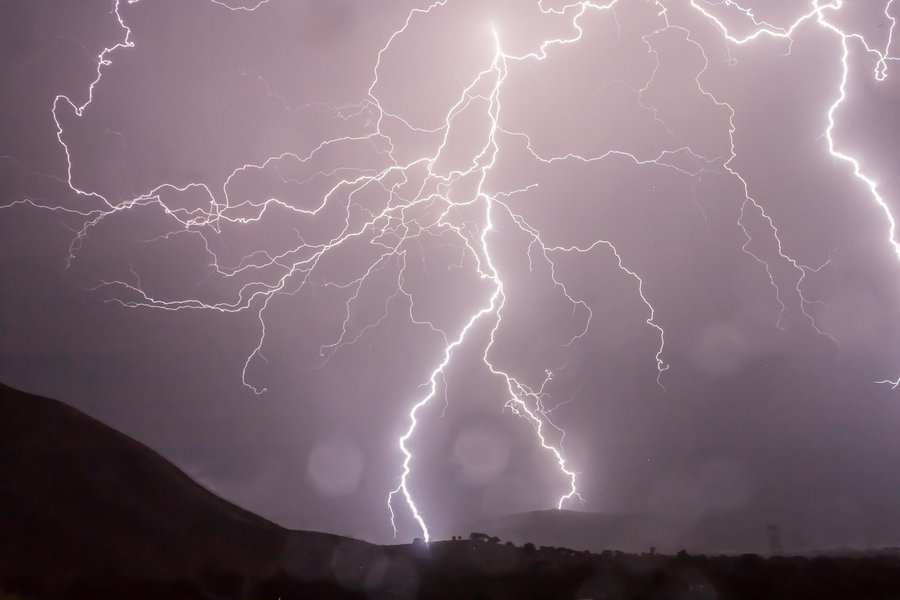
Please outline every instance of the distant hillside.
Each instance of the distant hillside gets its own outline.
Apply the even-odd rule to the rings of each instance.
[[[616,550],[635,553],[646,552],[652,545],[659,552],[672,554],[684,549],[691,553],[716,554],[765,553],[769,550],[765,517],[742,511],[710,513],[696,518],[653,515],[579,512],[553,509],[523,513],[492,519],[486,519],[455,528],[461,531],[480,531],[521,544],[529,541],[537,545],[557,546],[590,551]],[[863,555],[876,547],[881,554],[896,545],[900,537],[898,523],[892,519],[862,523],[807,519],[800,522],[782,522],[781,534],[786,551],[793,554]]]
[[[577,512],[553,509],[523,513],[479,521],[455,527],[456,531],[480,531],[522,544],[529,541],[537,545],[558,546],[595,552],[610,550],[639,553],[648,551],[651,546],[661,553],[675,553],[683,549],[691,553],[718,554],[767,553],[768,547],[767,518],[758,512],[743,510],[711,512],[693,518],[661,515]],[[897,510],[887,508],[871,519],[833,518],[828,514],[799,514],[780,523],[781,539],[787,553],[815,555],[826,553],[839,555],[895,547],[900,539],[900,519],[885,515],[896,514]]]
[[[64,404],[0,385],[0,577],[20,576],[59,580],[75,577],[119,576],[153,578],[191,577],[209,566],[249,574],[265,574],[281,568],[304,578],[316,579],[328,573],[333,550],[340,545],[368,546],[362,543],[326,534],[306,532],[290,532],[228,502],[208,491],[152,450]]]
[[[673,554],[681,549],[697,553],[719,554],[760,553],[767,550],[765,522],[745,516],[735,515],[706,516],[698,520],[684,518],[629,514],[609,514],[560,510],[553,509],[518,514],[495,519],[476,522],[466,526],[466,530],[482,531],[519,544],[531,542],[537,545],[555,546],[595,552],[606,550],[619,550],[625,552],[647,552],[652,545],[660,552]]]

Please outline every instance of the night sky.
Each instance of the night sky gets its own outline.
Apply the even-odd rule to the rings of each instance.
[[[876,381],[900,378],[900,269],[886,210],[900,214],[900,64],[878,58],[891,50],[893,0],[826,2],[763,0],[744,3],[674,0],[589,3],[453,0],[444,2],[271,0],[258,5],[196,0],[142,0],[132,3],[7,0],[0,10],[0,381],[64,401],[147,444],[219,494],[284,526],[335,532],[384,543],[394,539],[386,497],[401,483],[404,457],[397,440],[410,430],[410,408],[426,399],[405,446],[412,452],[407,488],[433,537],[448,537],[469,521],[558,506],[574,472],[579,496],[562,501],[567,510],[685,516],[732,513],[807,528],[818,546],[900,544],[900,390]],[[422,535],[401,490],[392,500],[399,541]],[[875,194],[842,155],[857,160],[863,176],[878,184]]]

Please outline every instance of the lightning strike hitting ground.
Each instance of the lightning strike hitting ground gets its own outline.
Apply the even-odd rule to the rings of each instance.
[[[428,330],[442,346],[441,359],[426,379],[424,396],[411,400],[406,427],[396,443],[403,458],[397,485],[387,496],[387,507],[396,537],[396,502],[402,501],[427,542],[431,537],[425,511],[418,506],[409,485],[413,479],[414,439],[422,423],[422,409],[446,391],[446,370],[462,347],[485,337],[479,352],[486,370],[506,385],[505,407],[532,427],[539,445],[553,456],[565,485],[556,504],[560,509],[579,494],[575,470],[567,462],[563,446],[565,431],[551,420],[552,408],[544,406],[554,374],[549,368],[536,377],[499,367],[494,355],[506,305],[508,287],[493,255],[499,237],[498,223],[511,226],[530,240],[526,256],[530,267],[540,260],[550,270],[549,282],[583,318],[568,346],[587,335],[594,313],[587,301],[570,292],[571,284],[559,276],[558,261],[573,254],[612,253],[621,274],[635,283],[635,297],[646,309],[646,323],[659,337],[654,356],[659,387],[668,368],[665,332],[642,279],[612,242],[602,238],[585,245],[549,239],[516,208],[517,195],[538,189],[537,183],[509,190],[491,189],[487,179],[506,144],[521,144],[536,164],[598,163],[615,157],[645,169],[664,169],[697,184],[705,172],[724,172],[743,189],[737,226],[743,237],[742,250],[760,265],[773,289],[780,311],[775,324],[780,329],[793,301],[811,329],[837,343],[806,309],[815,302],[803,294],[804,279],[829,264],[830,257],[817,267],[800,263],[787,252],[775,222],[752,192],[753,185],[737,169],[736,110],[703,87],[703,79],[710,65],[706,50],[690,27],[669,20],[675,2],[643,0],[580,1],[553,8],[537,2],[541,13],[567,19],[568,35],[544,39],[534,51],[515,56],[502,50],[504,35],[515,36],[515,31],[496,31],[486,23],[472,23],[494,39],[492,60],[467,84],[436,129],[414,125],[408,117],[386,110],[379,95],[383,59],[391,53],[396,42],[427,15],[439,14],[453,0],[442,0],[411,10],[377,53],[366,98],[354,106],[323,105],[346,122],[364,115],[368,122],[359,135],[324,140],[305,156],[287,152],[235,168],[218,188],[202,182],[163,183],[133,198],[116,199],[79,187],[60,114],[82,117],[102,88],[102,79],[115,54],[136,48],[119,0],[111,10],[123,34],[120,41],[97,54],[96,74],[80,100],[58,94],[51,109],[58,142],[67,162],[64,183],[85,205],[85,209],[20,197],[3,208],[24,204],[79,218],[66,261],[72,263],[90,231],[111,216],[141,207],[156,207],[175,224],[162,239],[188,234],[201,240],[216,276],[239,283],[233,296],[212,302],[190,297],[173,300],[153,296],[132,267],[130,280],[104,280],[92,289],[113,294],[108,300],[133,308],[251,312],[259,319],[260,335],[242,367],[242,382],[257,395],[267,389],[249,381],[248,368],[262,353],[266,340],[268,306],[278,294],[297,294],[311,285],[333,288],[346,294],[340,331],[320,346],[321,363],[316,368],[325,368],[332,356],[383,323],[395,305],[403,302],[411,324]],[[547,60],[559,47],[577,45],[584,35],[584,18],[595,10],[617,21],[616,7],[631,2],[655,7],[658,24],[641,40],[657,63],[642,88],[633,90],[638,104],[675,140],[671,147],[649,157],[614,149],[594,156],[572,152],[554,156],[542,154],[528,135],[503,126],[502,99],[509,70]],[[829,17],[840,12],[844,2],[814,0],[806,11],[789,25],[779,26],[757,18],[752,9],[731,1],[690,0],[690,10],[716,29],[728,46],[745,46],[764,36],[784,40],[790,53],[794,33],[803,27],[819,27],[834,35],[841,47],[840,82],[824,120],[827,152],[844,163],[882,210],[887,222],[887,241],[900,260],[895,220],[875,181],[866,174],[860,160],[840,150],[833,135],[839,111],[846,97],[853,45],[875,58],[874,78],[882,82],[888,75],[895,21],[890,0],[883,7],[891,26],[884,48],[877,48],[862,35],[843,31]],[[704,63],[693,80],[700,93],[728,113],[729,155],[708,157],[679,141],[646,96],[661,66],[655,42],[664,32],[674,32],[699,51]],[[409,247],[423,238],[451,239],[461,252],[459,268],[470,266],[492,289],[458,331],[447,331],[421,316],[407,278]],[[368,168],[347,167],[317,172],[299,184],[321,177],[339,179],[309,208],[299,208],[284,199],[234,200],[231,193],[233,179],[248,172],[278,169],[281,164],[306,165],[325,151],[343,144],[369,144],[386,163]],[[273,210],[312,220],[337,205],[343,210],[343,227],[324,242],[307,243],[298,228],[298,245],[277,253],[261,248],[230,266],[221,260],[210,241],[225,224],[242,225],[261,221]],[[482,110],[489,123],[465,168],[446,171],[439,167],[459,117],[471,110]],[[378,251],[351,279],[318,281],[324,258],[353,243],[367,243]],[[375,318],[353,332],[351,320],[376,274],[396,269],[396,286]],[[400,127],[408,132],[441,136],[436,150],[405,161],[398,158],[390,127]],[[761,218],[777,248],[775,259],[769,259],[750,248],[757,235],[749,221]],[[163,195],[200,192],[208,199],[208,208],[185,209],[169,205]],[[736,36],[716,13],[724,6],[732,9],[753,27],[750,33]],[[264,84],[266,93],[293,112],[313,105],[291,106],[286,97],[275,93],[261,74],[247,70],[240,73]],[[776,261],[789,265],[796,277],[789,293],[778,284],[773,270]],[[223,9],[249,13],[264,9],[272,0],[243,5],[209,0]],[[367,193],[384,193],[384,206],[373,210],[356,200]],[[472,177],[477,181],[474,191],[462,199],[450,191]],[[459,221],[464,209],[480,215],[476,220]],[[877,382],[899,387],[900,379]]]

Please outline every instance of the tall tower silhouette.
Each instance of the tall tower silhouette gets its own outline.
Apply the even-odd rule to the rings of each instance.
[[[781,540],[779,524],[775,523],[768,523],[766,526],[768,537],[768,545],[769,555],[781,555],[784,553],[784,549]]]

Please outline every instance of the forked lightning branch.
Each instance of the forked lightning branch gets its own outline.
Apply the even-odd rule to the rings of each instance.
[[[430,538],[427,509],[418,505],[409,483],[415,479],[417,434],[424,426],[422,409],[441,395],[449,367],[462,348],[478,343],[484,370],[504,383],[506,408],[532,426],[535,442],[553,458],[559,469],[558,508],[580,501],[576,470],[566,459],[563,428],[554,423],[546,403],[553,370],[520,373],[497,365],[495,348],[510,291],[495,260],[496,249],[502,242],[501,221],[529,239],[528,262],[541,261],[550,275],[546,284],[561,293],[581,320],[569,345],[588,334],[594,314],[588,300],[569,291],[575,287],[559,274],[558,262],[574,254],[610,253],[622,274],[632,283],[634,297],[658,341],[653,357],[660,388],[667,369],[665,324],[659,322],[641,276],[611,241],[599,238],[588,244],[551,241],[516,208],[516,195],[540,190],[532,183],[497,191],[490,184],[491,172],[505,148],[515,144],[540,164],[602,162],[609,159],[625,160],[642,169],[662,169],[693,182],[710,170],[719,170],[738,183],[743,195],[737,226],[743,238],[741,249],[764,272],[781,311],[773,326],[781,327],[790,295],[810,328],[831,342],[839,342],[817,323],[802,288],[804,279],[827,264],[804,265],[786,251],[777,225],[765,210],[766,199],[753,194],[753,183],[737,169],[736,110],[704,87],[709,53],[690,26],[674,20],[672,8],[686,0],[620,0],[575,2],[553,7],[537,2],[540,13],[567,22],[565,35],[546,38],[526,54],[505,51],[504,39],[516,38],[511,24],[473,23],[472,28],[491,37],[492,57],[456,97],[437,128],[422,129],[407,116],[387,110],[379,96],[383,62],[397,51],[398,41],[429,19],[439,18],[454,0],[443,0],[412,10],[371,59],[373,69],[367,95],[353,106],[329,107],[339,116],[369,116],[357,135],[322,140],[309,154],[281,153],[258,163],[238,165],[223,182],[162,182],[136,197],[118,198],[80,187],[62,122],[85,115],[98,95],[106,93],[104,74],[120,52],[139,52],[120,0],[116,0],[112,14],[122,32],[120,40],[97,55],[95,75],[79,97],[58,94],[51,108],[60,150],[66,161],[65,181],[73,194],[93,203],[87,208],[23,197],[8,203],[61,212],[81,223],[73,235],[68,260],[75,260],[87,236],[109,217],[141,207],[158,208],[173,225],[170,235],[198,236],[218,277],[236,284],[232,294],[214,302],[186,295],[179,299],[160,298],[136,276],[99,282],[112,301],[129,307],[175,311],[200,310],[255,314],[260,329],[257,343],[248,353],[242,372],[243,384],[259,395],[266,387],[250,380],[247,368],[263,354],[269,322],[267,308],[280,294],[297,294],[324,277],[322,266],[332,254],[353,244],[367,244],[375,250],[350,279],[327,281],[344,294],[343,321],[333,339],[321,341],[323,365],[337,352],[383,324],[394,298],[406,302],[410,323],[427,331],[442,345],[441,358],[430,372],[411,374],[425,383],[421,397],[408,398],[408,419],[396,443],[402,456],[396,487],[387,494],[387,510],[397,535],[397,511],[408,511],[426,541]],[[528,135],[505,125],[503,99],[508,73],[545,61],[564,46],[577,46],[584,35],[588,16],[597,13],[616,20],[616,11],[631,3],[653,7],[655,21],[640,41],[657,63],[636,95],[640,108],[667,127],[646,96],[660,69],[657,41],[665,31],[679,36],[698,50],[704,61],[693,82],[698,92],[728,112],[729,153],[709,157],[688,145],[675,143],[654,156],[614,149],[597,155],[542,153]],[[900,259],[895,220],[877,182],[868,175],[862,160],[842,150],[835,132],[856,52],[870,57],[875,82],[886,80],[895,57],[891,54],[895,21],[890,0],[882,6],[890,30],[880,45],[837,25],[843,0],[813,0],[794,21],[777,25],[758,18],[752,9],[729,0],[689,0],[690,13],[706,26],[712,26],[728,48],[751,46],[762,37],[781,40],[790,53],[796,32],[815,27],[830,35],[841,51],[834,65],[838,82],[823,119],[822,148],[846,166],[846,176],[857,179],[861,200],[877,203],[884,213],[884,240]],[[408,286],[407,255],[424,236],[452,240],[464,256],[460,263],[490,285],[474,312],[462,316],[460,330],[446,330],[419,314],[416,293]],[[336,178],[336,182],[302,209],[282,197],[250,202],[234,196],[233,179],[288,163],[305,166],[330,149],[346,143],[375,145],[387,163],[376,167],[314,173],[311,177]],[[210,241],[225,226],[249,225],[285,212],[309,223],[337,206],[344,212],[343,225],[327,240],[307,243],[301,230],[296,246],[277,252],[261,247],[234,264],[226,264]],[[444,168],[450,140],[464,114],[481,110],[486,124],[463,168]],[[396,286],[375,319],[353,332],[349,324],[365,299],[366,286],[391,265],[397,270]],[[399,157],[394,138],[397,130],[434,136],[441,142],[411,159]],[[769,258],[752,250],[755,233],[748,223],[754,215],[761,216],[778,252]],[[199,193],[209,200],[204,208],[185,208],[170,201],[180,193]],[[266,10],[272,0],[242,6],[210,0],[218,9],[249,13]],[[773,271],[778,264],[794,270],[796,283],[789,290],[778,284]],[[377,191],[385,201],[375,209],[357,199]],[[743,34],[732,33],[722,11],[739,18]],[[897,388],[900,379],[879,381]],[[555,210],[566,210],[563,197]]]

